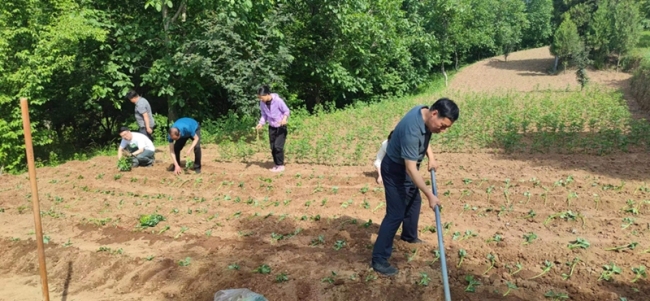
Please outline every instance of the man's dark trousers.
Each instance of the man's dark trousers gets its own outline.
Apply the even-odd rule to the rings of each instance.
[[[272,153],[273,159],[276,166],[284,166],[284,147],[286,139],[287,133],[287,126],[273,127],[269,127],[269,136],[270,146]]]
[[[381,164],[381,170],[385,192],[386,202],[386,214],[380,226],[378,236],[373,248],[372,261],[379,264],[386,263],[392,254],[393,240],[396,233],[400,225],[403,224],[402,228],[401,239],[410,242],[417,240],[417,230],[422,200],[419,191],[407,173],[405,166],[394,162],[386,155]]]
[[[200,124],[196,130],[196,135],[198,136],[199,140],[194,149],[194,169],[201,169],[201,149],[200,145],[201,143]],[[176,160],[179,166],[181,165],[180,160],[180,153],[182,149],[186,144],[187,140],[189,139],[193,140],[193,137],[181,137],[175,141],[174,146],[174,151],[176,158]]]
[[[150,134],[146,131],[146,127],[140,127],[138,131],[139,132],[143,134],[149,138],[152,142],[154,142],[154,138],[153,138],[152,134]],[[155,131],[155,127],[156,126],[152,127],[152,133],[156,132]]]

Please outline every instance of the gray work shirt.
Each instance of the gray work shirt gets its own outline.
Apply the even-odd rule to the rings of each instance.
[[[146,98],[140,97],[139,97],[137,102],[135,104],[135,115],[136,121],[139,127],[143,128],[146,127],[145,122],[143,116],[144,113],[147,113],[149,118],[149,124],[152,129],[155,125],[151,108],[149,103]]]
[[[411,109],[400,121],[395,128],[387,146],[386,155],[394,162],[405,166],[404,159],[421,162],[426,154],[426,153],[432,133],[426,128],[421,113],[421,109],[429,107],[422,105],[418,105]]]

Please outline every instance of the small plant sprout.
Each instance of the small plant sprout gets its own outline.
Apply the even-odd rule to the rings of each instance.
[[[418,251],[418,249],[416,248],[414,249],[412,249],[411,252],[407,253],[407,262],[411,262],[412,261],[416,258]]]
[[[543,197],[544,202],[543,203],[545,207],[547,204],[547,200],[549,189],[547,187],[543,186],[544,191],[545,192],[540,195]]]
[[[490,202],[490,198],[491,194],[492,193],[494,189],[494,185],[490,185],[492,186],[487,187],[486,191],[487,195],[487,200],[488,204]]]
[[[528,191],[526,191],[522,194],[527,198],[525,204],[528,204],[531,198],[531,193]]]
[[[579,213],[575,213],[570,210],[568,211],[561,212],[554,214],[551,215],[545,220],[544,224],[545,226],[552,220],[556,218],[560,218],[562,219],[575,221],[579,218],[581,219],[583,229],[585,226],[585,216]]]
[[[531,209],[527,214],[527,215],[522,218],[524,219],[532,219],[536,216],[536,212],[535,211]]]
[[[633,267],[632,270],[635,275],[635,278],[632,280],[630,281],[633,283],[642,278],[647,278],[646,269],[646,267],[642,265],[638,267]]]
[[[471,191],[466,189],[463,189],[461,192],[459,199],[458,197],[458,201],[459,203],[464,196],[469,196],[471,193]]]
[[[544,294],[545,298],[549,298],[554,301],[565,300],[569,299],[569,297],[567,294],[558,292],[555,292],[551,290]]]
[[[500,236],[502,235],[496,234],[494,236],[487,240],[486,241],[487,243],[494,242],[498,242],[503,241],[502,237]]]
[[[517,263],[516,263],[515,267],[517,267],[517,271],[516,269],[513,273],[511,270],[510,266],[506,266],[510,274],[510,275],[514,275],[521,271],[523,268],[523,267],[519,262]]]
[[[504,188],[503,193],[506,200],[506,205],[509,205],[510,203],[509,196],[509,192],[508,190],[510,186],[510,179],[506,179]]]
[[[119,159],[117,164],[119,172],[120,171],[131,171],[132,167],[132,163],[125,157],[121,157],[123,158]]]
[[[478,235],[471,230],[466,230],[465,233],[464,233],[462,238],[458,240],[463,240],[468,239],[474,237],[475,237]]]
[[[621,268],[610,262],[610,264],[608,265],[603,265],[603,271],[598,279],[598,281],[602,280],[609,281],[612,279],[613,275],[622,273],[621,272]]]
[[[573,249],[578,248],[587,249],[590,245],[590,243],[584,239],[580,238],[577,238],[576,240],[569,243],[568,246],[569,249]]]
[[[460,249],[458,252],[459,258],[459,262],[457,266],[459,269],[464,259],[467,255],[467,253],[464,249]]]
[[[570,267],[570,269],[569,274],[562,274],[562,278],[565,280],[568,280],[572,275],[574,271],[576,265],[581,261],[580,259],[576,257],[570,262],[566,262],[566,265]]]
[[[507,296],[512,289],[517,289],[518,287],[514,284],[510,282],[506,282],[507,288],[506,292],[503,295],[504,297]]]
[[[428,286],[431,280],[431,278],[426,273],[422,272],[419,274],[421,275],[420,279],[418,283],[418,285],[423,286]]]
[[[548,272],[552,269],[553,264],[547,260],[545,260],[544,263],[543,271],[539,274],[528,279],[531,280],[540,277]]]
[[[638,243],[637,242],[633,242],[626,245],[605,249],[605,251],[614,251],[618,252],[622,250],[627,249],[633,250],[637,247]]]
[[[267,264],[263,264],[261,265],[252,272],[263,274],[269,274],[271,273],[271,269]]]
[[[288,281],[288,275],[284,272],[282,272],[276,276],[275,282],[279,283]]]
[[[568,195],[566,201],[567,199],[567,206],[571,206],[571,200],[575,198],[577,198],[577,193],[575,192],[570,192]]]
[[[476,286],[478,286],[481,284],[478,280],[474,279],[474,276],[472,275],[467,275],[466,274],[465,279],[468,283],[468,285],[465,290],[465,292],[475,292]]]
[[[495,265],[496,261],[496,257],[491,253],[490,252],[487,256],[488,261],[490,262],[490,266],[487,269],[483,274],[487,274]]]
[[[526,240],[521,244],[526,245],[531,244],[534,240],[538,238],[538,237],[535,233],[531,232],[527,233],[529,234],[524,234],[523,237]]]
[[[191,263],[191,259],[190,257],[186,257],[185,259],[179,261],[178,264],[180,266],[189,266]]]
[[[464,178],[463,181],[464,184],[467,185],[472,183],[472,180],[468,178]]]
[[[240,267],[237,263],[233,263],[229,265],[228,268],[230,270],[239,270],[240,268]]]
[[[436,260],[440,259],[440,251],[437,249],[435,249],[431,251],[434,256],[433,262],[438,261]]]
[[[627,228],[635,223],[635,219],[630,217],[627,217],[623,219],[623,223],[621,227],[622,229],[626,229]]]
[[[338,240],[335,242],[334,249],[338,251],[339,250],[343,248],[346,244],[347,243],[343,240]]]

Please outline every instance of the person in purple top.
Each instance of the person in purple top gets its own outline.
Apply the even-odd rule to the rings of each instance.
[[[284,146],[287,134],[287,120],[290,114],[290,111],[282,98],[276,93],[271,93],[269,86],[265,85],[258,89],[257,93],[260,104],[261,117],[256,128],[261,129],[264,124],[268,122],[269,126],[269,134],[270,146],[275,166],[269,170],[273,172],[280,172],[284,171]]]

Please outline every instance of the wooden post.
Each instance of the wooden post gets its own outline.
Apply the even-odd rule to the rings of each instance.
[[[28,102],[26,98],[20,98],[21,105],[26,153],[31,187],[33,211],[35,226],[36,242],[37,244],[41,279],[42,283],[42,292],[45,301],[49,301],[49,291],[47,279],[46,263],[45,258],[40,210],[38,193],[33,149],[31,131],[31,126],[29,117]]]

